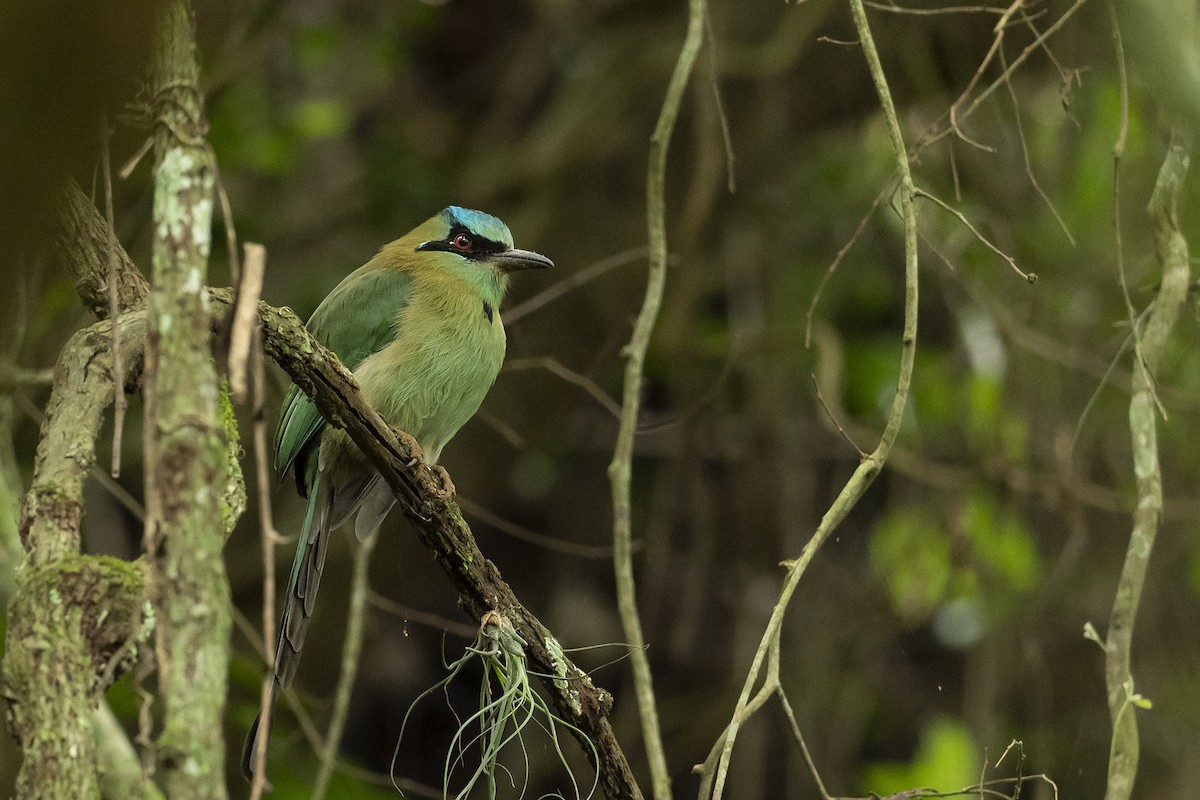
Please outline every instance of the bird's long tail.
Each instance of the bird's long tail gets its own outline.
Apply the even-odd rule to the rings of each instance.
[[[279,689],[285,688],[291,684],[300,660],[300,653],[311,616],[325,561],[329,535],[330,488],[321,486],[321,473],[316,471],[308,493],[309,502],[289,578],[287,600],[280,623],[275,656],[275,667],[270,706],[272,716]],[[246,738],[242,755],[242,770],[245,777],[251,780],[257,757],[257,739],[262,715],[260,711]]]

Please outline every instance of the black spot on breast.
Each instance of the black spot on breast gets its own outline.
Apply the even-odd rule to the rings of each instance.
[[[484,301],[482,306],[484,315],[490,324],[493,320],[494,316],[494,309],[488,302]]]

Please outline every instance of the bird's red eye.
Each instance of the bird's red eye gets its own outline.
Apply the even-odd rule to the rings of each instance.
[[[472,246],[472,239],[467,233],[459,233],[452,239],[452,243],[459,251],[469,251]]]

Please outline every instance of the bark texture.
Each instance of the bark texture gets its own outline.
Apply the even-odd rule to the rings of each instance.
[[[54,250],[62,266],[74,279],[77,292],[88,308],[101,319],[108,318],[110,311],[108,289],[108,263],[109,241],[106,221],[98,212],[91,200],[74,180],[69,180],[56,200],[55,207],[57,228],[52,239]],[[149,294],[149,284],[123,249],[118,246],[116,252],[117,295],[119,308],[130,309],[143,306]]]
[[[147,545],[152,558],[152,591],[159,623],[156,649],[164,722],[156,743],[159,773],[165,793],[172,798],[225,798],[223,713],[226,695],[232,609],[222,552],[227,529],[235,516],[224,502],[232,468],[220,386],[209,344],[210,319],[205,288],[213,207],[214,173],[211,155],[203,139],[204,125],[191,13],[184,0],[173,0],[164,5],[154,62],[156,134],[155,194],[153,214],[152,283],[148,321],[145,438]]]

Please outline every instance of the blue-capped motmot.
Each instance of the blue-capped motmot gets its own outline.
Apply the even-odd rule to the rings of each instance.
[[[450,206],[402,237],[384,246],[374,258],[341,281],[317,308],[306,325],[315,338],[334,352],[353,373],[364,397],[387,423],[414,436],[428,462],[435,465],[444,446],[477,410],[501,368],[506,340],[499,309],[512,271],[553,266],[551,260],[535,252],[514,248],[510,230],[500,219],[480,211]],[[360,540],[376,529],[395,503],[391,490],[343,431],[329,426],[312,401],[294,385],[288,389],[274,440],[276,471],[282,477],[294,471],[297,488],[309,501],[289,580],[276,651],[274,689],[288,686],[294,678],[320,579],[330,534],[356,513],[355,532]],[[256,721],[243,748],[243,772],[250,778],[255,759]]]

